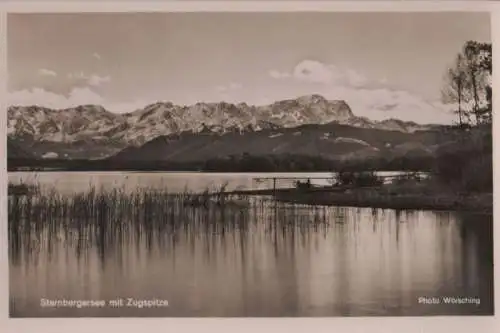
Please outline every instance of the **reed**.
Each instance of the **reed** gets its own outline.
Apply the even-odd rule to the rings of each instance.
[[[167,190],[138,189],[131,192],[121,188],[105,189],[92,186],[85,192],[65,195],[55,190],[46,191],[32,195],[13,195],[8,197],[9,235],[9,249],[12,260],[24,254],[32,255],[44,247],[49,253],[54,245],[62,243],[76,249],[78,255],[88,248],[96,248],[103,259],[107,251],[114,251],[127,244],[144,242],[148,246],[173,246],[180,236],[200,237],[223,236],[229,234],[250,232],[256,223],[265,223],[268,230],[274,233],[283,233],[291,229],[302,231],[312,227],[317,228],[322,225],[326,225],[326,215],[323,208],[272,202],[265,198],[251,198],[239,195],[235,196],[227,192],[224,183],[220,188],[212,192],[207,189],[201,193],[194,193],[187,190],[181,193],[171,193]]]

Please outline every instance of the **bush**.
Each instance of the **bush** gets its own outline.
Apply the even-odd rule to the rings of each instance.
[[[457,141],[440,150],[436,159],[433,171],[435,178],[441,183],[457,191],[474,192],[491,192],[493,187],[493,164],[491,128],[475,128],[470,132],[464,133],[462,137]]]
[[[295,182],[295,188],[299,190],[308,190],[312,188],[313,187],[310,179],[306,179],[308,180],[304,182],[298,181]]]
[[[345,186],[354,186],[359,187],[374,186],[378,186],[383,184],[383,180],[379,177],[372,171],[353,172],[347,171],[343,171],[338,173],[336,181],[337,184]]]
[[[461,189],[470,192],[484,192],[482,191],[492,192],[493,188],[493,170],[492,166],[493,158],[492,154],[486,154],[484,155],[480,155],[466,163],[463,169],[460,185]]]
[[[412,173],[408,173],[402,174],[396,177],[392,180],[392,184],[400,185],[405,184],[413,184],[421,182],[423,180],[421,175],[419,173],[415,172],[410,172]]]

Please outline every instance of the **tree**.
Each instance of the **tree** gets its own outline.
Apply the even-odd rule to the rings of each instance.
[[[491,43],[482,43],[474,41],[468,41],[464,45],[460,53],[457,55],[453,64],[446,74],[445,79],[445,85],[442,91],[442,99],[444,103],[458,103],[458,108],[457,112],[459,119],[459,124],[463,125],[465,121],[470,121],[471,116],[473,116],[476,124],[491,122],[492,106],[492,89],[491,85],[492,65],[492,50]]]
[[[450,101],[460,103],[459,112],[475,117],[475,125],[479,125],[460,135],[459,139],[441,147],[436,152],[436,157],[433,169],[434,174],[440,182],[457,190],[466,192],[477,191],[491,192],[493,183],[492,131],[491,126],[482,126],[482,124],[491,124],[492,116],[492,88],[491,84],[492,66],[492,50],[491,43],[482,43],[474,41],[468,41],[457,56],[454,65],[449,71],[445,81],[444,96]],[[458,62],[462,62],[462,66],[457,66]],[[463,78],[466,81],[462,84]]]
[[[492,76],[492,43],[476,43],[476,47],[478,54],[479,68],[486,74],[485,85],[485,90],[486,106],[481,109],[480,110],[486,122],[491,123],[492,119],[492,84],[491,80]]]
[[[492,48],[490,43],[482,43],[474,41],[468,41],[464,46],[463,52],[466,58],[469,79],[471,84],[471,90],[474,102],[472,111],[476,120],[476,124],[487,122],[491,122],[492,102],[491,104],[492,90],[491,84],[492,64]]]
[[[463,52],[466,60],[466,70],[467,72],[473,99],[473,109],[472,111],[475,117],[476,123],[477,125],[480,121],[479,112],[479,91],[480,87],[479,76],[480,71],[479,64],[478,53],[474,43],[469,41],[465,44]]]
[[[442,101],[447,104],[450,103],[457,103],[458,110],[454,111],[458,114],[459,120],[459,125],[462,126],[467,119],[464,118],[468,115],[463,111],[463,104],[467,102],[468,99],[467,92],[469,88],[469,82],[467,78],[466,65],[465,60],[462,54],[458,54],[453,65],[447,72],[445,78],[445,85],[442,91]]]

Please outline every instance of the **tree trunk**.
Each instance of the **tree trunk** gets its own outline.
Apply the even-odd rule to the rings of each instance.
[[[463,124],[462,118],[461,101],[461,93],[459,88],[458,97],[458,108],[459,124],[459,125],[461,129]]]
[[[476,75],[476,71],[473,69],[471,69],[471,74],[470,72],[473,92],[474,101],[473,112],[475,116],[477,126],[480,122],[479,111],[479,102],[477,84]]]

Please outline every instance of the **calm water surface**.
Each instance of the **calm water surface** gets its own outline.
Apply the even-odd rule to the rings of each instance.
[[[227,216],[203,217],[203,212],[194,211],[186,214],[175,228],[163,228],[160,224],[138,226],[135,220],[120,221],[119,233],[111,223],[108,230],[93,238],[80,224],[65,224],[65,228],[53,229],[42,227],[32,231],[35,236],[10,246],[10,307],[12,317],[125,316],[351,316],[444,315],[493,314],[492,216],[450,212],[402,211],[340,207],[315,207],[279,205],[256,198],[249,209]],[[255,187],[251,175],[132,173],[89,174],[79,173],[10,173],[9,181],[38,182],[46,189],[53,187],[65,194],[86,190],[92,184],[106,188],[118,187],[127,189],[168,186],[173,191],[181,191],[185,188],[195,191],[227,181],[229,188]],[[40,299],[109,300],[128,297],[138,299],[168,299],[168,307],[142,308],[124,306],[117,308],[49,308],[40,306]],[[431,305],[419,303],[419,297],[441,297],[445,296],[478,298],[481,304],[447,305],[443,303]],[[48,227],[55,221],[47,220]]]
[[[268,188],[272,186],[272,180],[254,180],[260,177],[279,177],[284,178],[303,177],[305,181],[306,177],[325,178],[323,179],[311,179],[313,184],[328,186],[332,173],[201,173],[171,172],[167,173],[161,172],[39,172],[10,172],[9,181],[13,183],[37,183],[44,189],[51,189],[55,187],[62,193],[72,193],[86,191],[92,186],[105,189],[118,188],[126,190],[146,189],[167,189],[171,192],[182,192],[186,189],[191,191],[216,190],[220,188],[222,184],[227,184],[227,190],[235,190]],[[288,187],[293,186],[294,180],[288,179],[282,179],[275,184],[279,187]],[[400,174],[404,172],[379,172],[378,175],[387,176]]]

